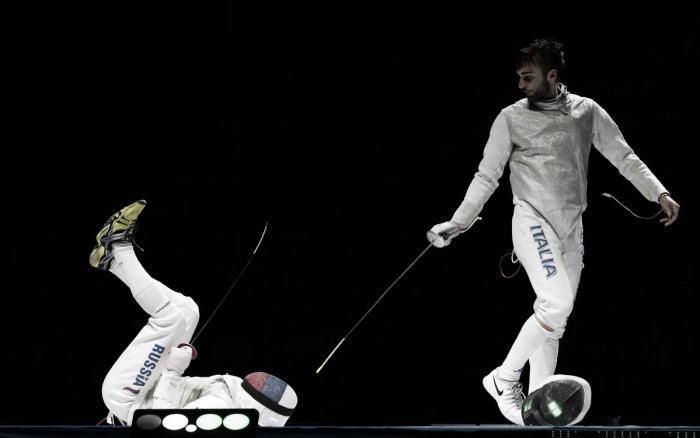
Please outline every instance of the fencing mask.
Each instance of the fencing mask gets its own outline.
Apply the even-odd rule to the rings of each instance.
[[[560,426],[574,425],[582,420],[590,408],[591,400],[591,387],[587,381],[579,377],[568,375],[553,375],[546,379],[542,386],[528,395],[522,407],[522,414],[525,425]]]

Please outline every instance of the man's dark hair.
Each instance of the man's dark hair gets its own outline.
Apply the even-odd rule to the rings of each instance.
[[[527,46],[520,49],[517,61],[517,69],[527,64],[537,65],[541,68],[545,74],[555,68],[558,72],[558,77],[561,77],[565,66],[564,51],[564,45],[551,38],[546,38],[542,39],[536,39]]]

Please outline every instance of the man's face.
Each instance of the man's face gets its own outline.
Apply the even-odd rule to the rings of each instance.
[[[527,64],[515,70],[519,77],[518,88],[523,91],[530,102],[539,101],[556,97],[557,93],[556,81],[551,76],[549,80],[540,67],[532,64]]]

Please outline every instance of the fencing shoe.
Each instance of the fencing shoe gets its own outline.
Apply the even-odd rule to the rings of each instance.
[[[111,246],[115,243],[124,242],[133,243],[133,236],[138,227],[137,219],[139,215],[146,206],[146,200],[139,200],[123,208],[119,211],[111,216],[105,223],[103,227],[98,233],[96,237],[97,243],[90,254],[89,261],[91,266],[108,271],[114,259]]]
[[[524,425],[522,414],[522,408],[525,398],[522,389],[522,383],[515,381],[509,381],[498,378],[498,368],[497,368],[483,378],[482,382],[484,387],[491,396],[495,399],[502,414],[510,421],[518,425]]]

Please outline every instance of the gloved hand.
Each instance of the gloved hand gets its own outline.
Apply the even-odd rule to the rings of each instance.
[[[460,225],[453,221],[449,221],[433,226],[427,233],[427,238],[435,247],[440,248],[449,245],[452,239],[469,228],[464,227],[460,227]]]
[[[197,353],[193,346],[186,344],[181,344],[176,347],[172,347],[166,362],[166,370],[173,371],[181,375],[182,375],[189,366],[192,359],[196,358]]]

